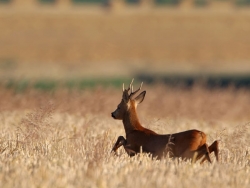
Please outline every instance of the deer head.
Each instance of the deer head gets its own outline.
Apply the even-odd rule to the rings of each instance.
[[[123,86],[123,90],[122,99],[120,103],[118,104],[117,108],[113,113],[112,111],[111,116],[115,119],[122,120],[127,112],[133,107],[135,110],[137,106],[137,105],[141,103],[144,99],[146,92],[146,91],[141,92],[138,96],[133,99],[133,98],[138,91],[140,91],[142,86],[143,82],[141,84],[139,88],[135,91],[133,91],[133,80],[135,79],[132,79],[132,80],[128,88],[129,89],[124,89],[124,83]],[[130,90],[130,94],[129,92]]]

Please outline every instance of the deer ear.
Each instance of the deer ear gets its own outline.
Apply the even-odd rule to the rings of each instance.
[[[134,99],[137,104],[139,104],[144,100],[146,93],[146,91],[141,92],[135,99]]]

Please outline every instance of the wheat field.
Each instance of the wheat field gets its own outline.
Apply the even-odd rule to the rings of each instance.
[[[59,89],[53,92],[43,92],[32,89],[32,88],[22,93],[18,93],[10,89],[0,88],[0,187],[89,187],[205,187],[249,187],[250,167],[249,125],[250,99],[249,90],[228,88],[223,90],[209,90],[198,86],[191,89],[172,88],[161,85],[144,85],[147,92],[145,100],[138,108],[139,118],[144,126],[162,134],[173,133],[193,128],[201,130],[207,134],[209,143],[216,139],[220,140],[220,163],[215,162],[214,154],[210,154],[214,163],[193,164],[189,161],[174,160],[167,157],[162,160],[156,160],[145,154],[140,154],[130,159],[121,147],[117,156],[110,153],[112,147],[118,136],[124,135],[122,122],[111,118],[110,113],[115,109],[121,98],[122,90],[111,87],[99,87],[82,90],[73,90]]]

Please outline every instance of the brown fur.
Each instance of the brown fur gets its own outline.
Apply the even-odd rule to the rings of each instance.
[[[130,94],[127,94],[132,86],[133,79],[129,88],[123,91],[123,96],[122,100],[115,111],[111,114],[114,119],[119,119],[123,121],[123,123],[126,135],[126,140],[123,136],[119,136],[117,140],[112,149],[115,153],[120,146],[123,146],[127,153],[131,156],[133,156],[141,151],[149,153],[154,157],[161,158],[169,152],[169,156],[174,157],[181,158],[185,160],[190,158],[194,162],[199,159],[203,158],[201,162],[203,162],[206,160],[211,161],[209,153],[215,152],[216,160],[219,161],[218,154],[218,141],[215,141],[212,145],[208,147],[206,143],[206,134],[201,131],[197,130],[189,130],[182,132],[172,134],[168,134],[164,135],[158,134],[151,130],[143,127],[140,123],[137,115],[136,110],[137,105],[141,103],[144,99],[146,91],[144,91],[138,95],[135,99],[131,99],[141,88],[134,92],[132,90]]]

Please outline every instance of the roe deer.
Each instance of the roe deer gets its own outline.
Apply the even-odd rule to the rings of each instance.
[[[218,145],[218,140],[214,141],[212,145],[208,147],[206,143],[206,134],[201,131],[197,130],[189,130],[182,132],[171,134],[162,135],[155,132],[149,129],[145,128],[140,124],[136,111],[137,105],[141,103],[144,99],[146,91],[141,92],[138,96],[133,99],[133,97],[141,88],[143,83],[142,82],[140,88],[133,92],[133,79],[128,89],[124,89],[124,83],[123,86],[123,90],[122,99],[120,103],[115,111],[110,114],[115,119],[122,120],[124,127],[126,135],[126,140],[123,136],[119,136],[111,151],[111,152],[115,152],[122,145],[129,156],[133,156],[141,151],[152,154],[153,157],[160,159],[169,152],[169,156],[172,157],[182,158],[183,160],[190,159],[194,162],[202,158],[201,164],[202,163],[207,160],[211,163],[211,160],[209,154],[214,151],[216,158],[216,160],[219,161],[218,152],[219,152]],[[129,93],[130,89],[132,91]]]

